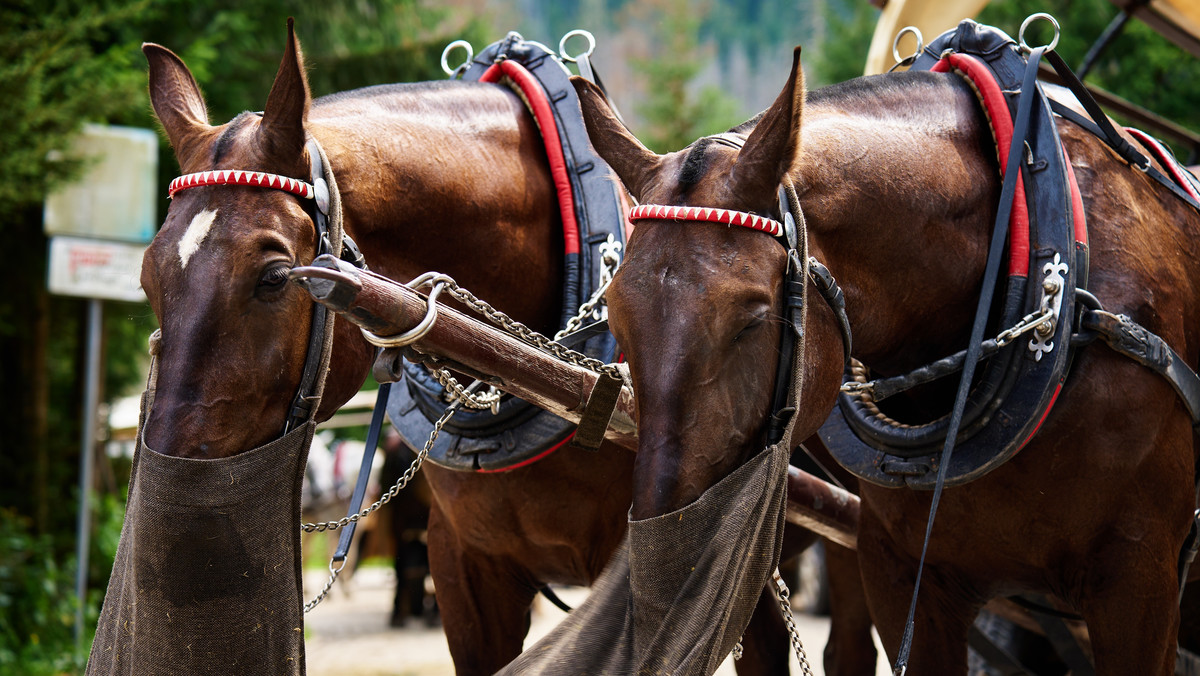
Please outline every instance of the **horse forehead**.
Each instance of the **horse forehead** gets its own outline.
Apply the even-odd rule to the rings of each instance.
[[[738,157],[738,150],[725,144],[706,137],[679,151],[667,155],[650,190],[651,194],[643,195],[643,200],[649,203],[673,204],[714,207],[723,205],[731,199],[727,190],[731,173]]]
[[[297,241],[313,233],[312,221],[295,199],[281,192],[263,190],[261,195],[255,195],[254,188],[232,187],[192,189],[199,191],[208,191],[208,195],[196,194],[186,201],[179,199],[173,204],[166,223],[157,236],[151,252],[157,266],[176,264],[182,271],[195,264],[196,254],[206,250],[235,251],[247,249],[257,241],[269,238]],[[235,197],[219,195],[219,191],[239,193]]]
[[[630,253],[613,283],[613,292],[622,303],[635,307],[662,304],[719,303],[738,303],[750,296],[770,294],[780,275],[777,269],[782,262],[770,255],[768,245],[775,246],[766,235],[748,230],[742,231],[726,225],[709,223],[663,223],[650,226],[639,233],[641,242],[631,242]]]
[[[218,214],[218,210],[205,208],[193,216],[183,235],[179,238],[177,249],[181,268],[186,269],[192,257],[207,237]]]

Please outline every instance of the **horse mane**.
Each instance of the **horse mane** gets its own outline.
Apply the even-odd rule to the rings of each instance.
[[[248,111],[244,111],[229,122],[214,144],[212,151],[214,166],[226,154],[230,151],[240,130],[252,119],[259,117],[261,114]]]

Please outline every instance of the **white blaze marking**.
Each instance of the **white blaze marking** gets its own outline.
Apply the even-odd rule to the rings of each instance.
[[[192,255],[198,250],[200,245],[206,237],[217,215],[217,211],[205,209],[196,215],[192,220],[186,232],[179,242],[179,255],[181,263],[181,267],[185,269]]]

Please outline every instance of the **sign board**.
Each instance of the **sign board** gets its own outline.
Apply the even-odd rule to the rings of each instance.
[[[44,222],[47,235],[62,235],[144,243],[149,242],[155,234],[157,223],[156,212],[158,139],[156,133],[147,129],[87,124],[74,142],[68,154],[83,158],[86,163],[84,172],[77,180],[59,187],[47,197],[44,208]]]
[[[48,290],[55,294],[134,302],[145,302],[146,297],[140,286],[140,272],[145,246],[121,242],[61,236],[50,239]]]

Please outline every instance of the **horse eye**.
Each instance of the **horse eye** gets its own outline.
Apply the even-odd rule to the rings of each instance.
[[[733,342],[738,342],[739,340],[765,323],[766,319],[765,314],[755,312],[749,319],[747,323],[733,338]]]
[[[288,267],[284,265],[275,265],[265,270],[260,278],[258,285],[260,288],[269,289],[279,288],[288,281]]]

